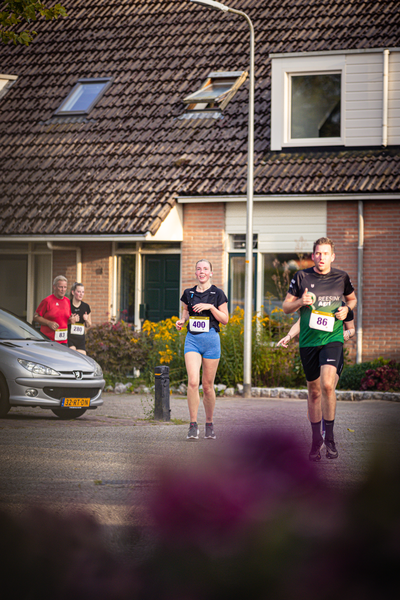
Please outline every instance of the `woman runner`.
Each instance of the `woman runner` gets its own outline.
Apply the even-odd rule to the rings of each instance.
[[[213,416],[215,405],[215,398],[214,381],[221,353],[219,330],[219,323],[227,324],[229,320],[227,304],[228,299],[223,291],[211,283],[212,271],[212,265],[207,259],[201,259],[196,264],[195,276],[198,283],[192,288],[186,289],[181,298],[183,306],[182,318],[176,322],[176,329],[181,330],[184,324],[188,321],[184,352],[185,356],[185,361],[188,377],[188,404],[190,416],[190,425],[187,437],[188,440],[199,440],[199,430],[197,422],[197,416],[200,400],[199,393],[200,369],[202,369],[203,402],[206,415],[205,438],[210,439],[216,439],[213,423]]]
[[[74,283],[71,289],[70,295],[71,299],[71,311],[74,322],[71,323],[68,328],[68,346],[72,349],[86,355],[85,340],[85,329],[91,326],[91,310],[89,305],[83,301],[84,291],[84,287],[82,283]]]

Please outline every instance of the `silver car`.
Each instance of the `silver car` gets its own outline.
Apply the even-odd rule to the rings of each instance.
[[[49,409],[60,419],[73,419],[82,415],[89,409],[94,409],[103,404],[101,396],[105,383],[100,365],[91,358],[45,338],[31,326],[6,310],[0,309],[0,418],[4,417],[13,406],[25,406]]]

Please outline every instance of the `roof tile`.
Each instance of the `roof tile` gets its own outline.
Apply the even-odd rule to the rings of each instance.
[[[53,23],[39,20],[35,27],[39,34],[30,47],[0,46],[2,70],[19,76],[16,83],[0,103],[1,180],[2,184],[0,233],[66,233],[154,233],[173,205],[176,194],[242,194],[246,191],[248,83],[243,86],[225,110],[222,119],[177,120],[184,110],[182,98],[199,87],[211,70],[247,70],[248,32],[246,24],[236,17],[214,12],[205,19],[205,9],[191,4],[181,11],[181,0],[145,0],[103,4],[95,0],[69,0],[68,17]],[[269,53],[398,46],[399,14],[394,0],[328,0],[270,0],[267,4],[254,0],[231,0],[231,6],[250,13],[256,28],[255,192],[261,194],[375,191],[392,192],[400,188],[400,158],[397,148],[366,150],[348,149],[269,152],[271,86]],[[114,82],[84,123],[73,119],[53,119],[54,112],[80,77],[114,76]],[[73,202],[76,218],[67,218]]]

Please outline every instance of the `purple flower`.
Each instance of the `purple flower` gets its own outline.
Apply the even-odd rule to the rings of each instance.
[[[315,465],[309,462],[306,451],[293,437],[285,434],[266,431],[258,435],[245,435],[222,457],[207,464],[189,469],[167,470],[162,474],[160,484],[150,504],[151,512],[157,531],[167,546],[194,547],[208,551],[224,551],[250,535],[256,535],[259,528],[272,521],[285,505],[296,503],[299,508],[307,498],[313,502],[320,498],[323,490]]]

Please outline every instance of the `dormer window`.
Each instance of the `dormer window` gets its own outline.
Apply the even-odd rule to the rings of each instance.
[[[57,110],[55,114],[58,115],[83,115],[89,113],[97,103],[111,84],[112,82],[112,78],[97,78],[95,79],[80,79],[76,84],[66,99]]]
[[[303,147],[340,146],[349,145],[349,115],[352,110],[355,119],[360,118],[351,97],[353,90],[349,84],[349,77],[346,73],[346,54],[325,52],[321,53],[272,55],[271,104],[271,150],[280,150],[285,147]],[[354,121],[353,133],[357,127]]]
[[[214,72],[210,73],[200,89],[182,100],[187,106],[187,111],[222,111],[248,76],[248,72],[235,71],[233,72]]]
[[[341,73],[340,73],[298,74],[290,76],[290,140],[307,140],[317,138],[341,138]]]
[[[0,74],[0,98],[4,96],[8,91],[10,88],[16,81],[18,77],[13,75],[10,75]]]

